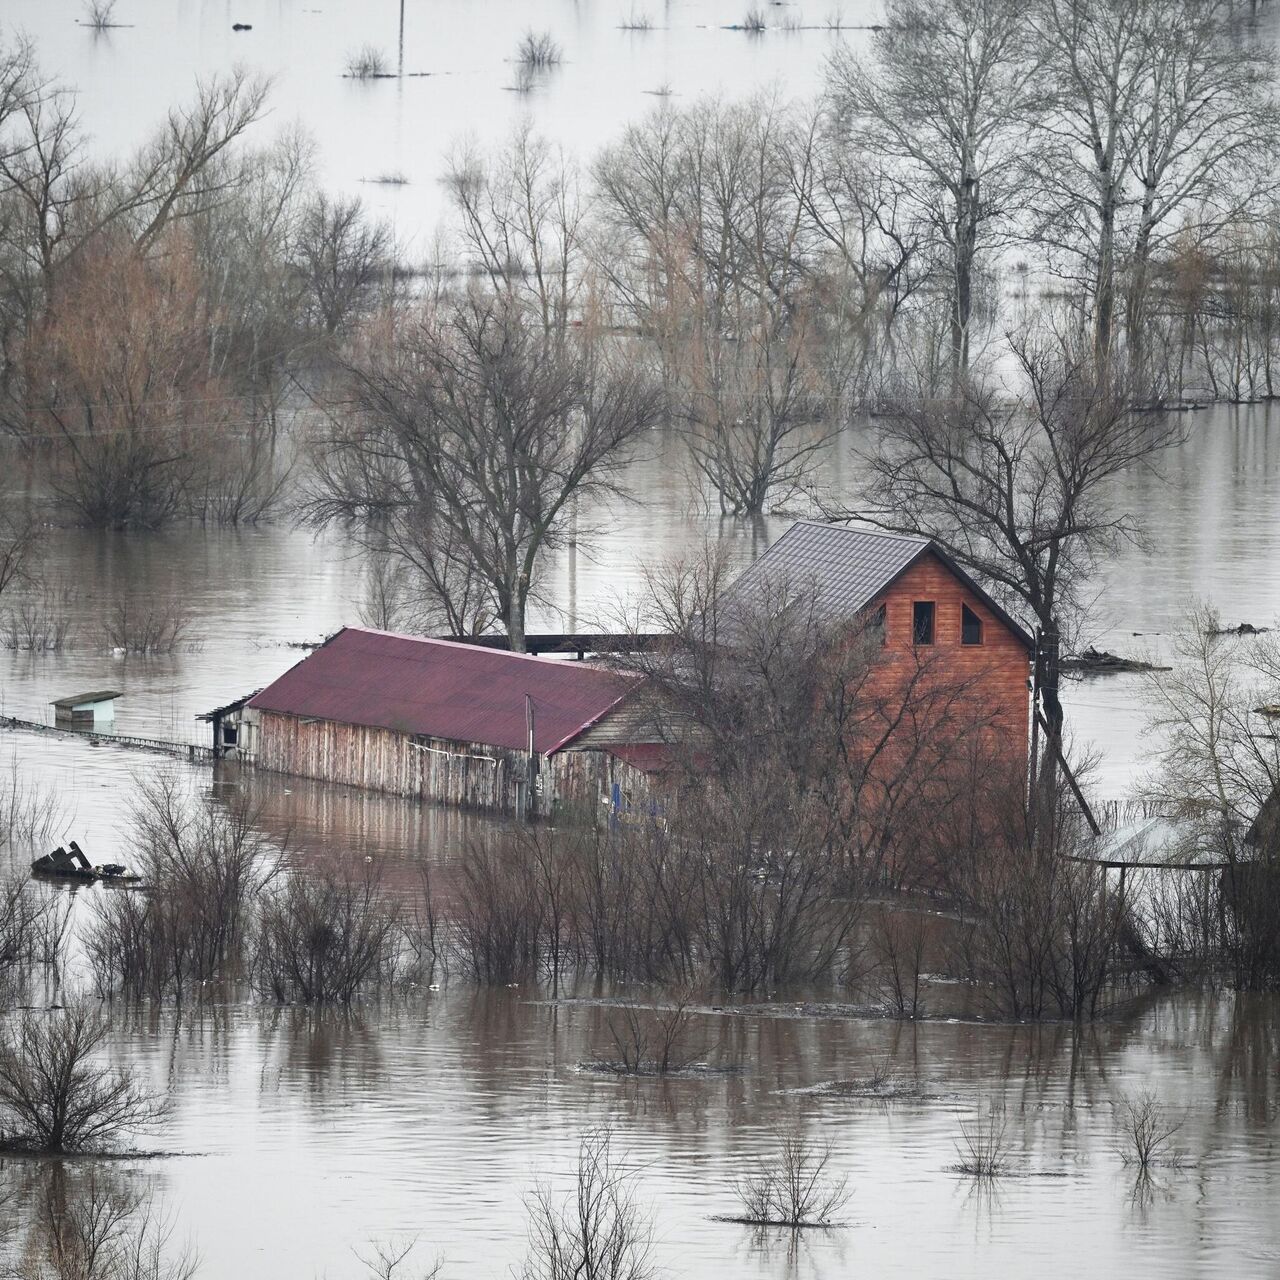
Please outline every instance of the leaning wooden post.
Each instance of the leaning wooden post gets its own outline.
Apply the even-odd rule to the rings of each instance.
[[[535,816],[535,792],[536,766],[534,752],[535,737],[534,728],[534,710],[532,696],[526,693],[525,698],[527,738],[526,783],[525,818],[529,820]]]

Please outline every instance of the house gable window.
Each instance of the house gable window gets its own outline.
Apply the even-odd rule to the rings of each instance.
[[[967,605],[962,604],[961,644],[967,646],[977,646],[983,644],[983,626],[981,618]]]
[[[933,601],[916,601],[913,605],[913,641],[916,646],[930,645],[934,644],[934,625],[935,605]]]

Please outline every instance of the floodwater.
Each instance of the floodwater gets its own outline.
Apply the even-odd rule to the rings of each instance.
[[[112,1052],[173,1094],[174,1116],[156,1141],[172,1157],[110,1166],[118,1178],[149,1188],[203,1255],[205,1276],[294,1280],[359,1274],[354,1252],[374,1239],[418,1238],[422,1262],[441,1254],[447,1278],[506,1276],[524,1251],[523,1199],[539,1178],[566,1188],[582,1132],[608,1124],[635,1175],[636,1199],[654,1211],[657,1255],[670,1277],[1002,1276],[1260,1276],[1280,1273],[1276,1154],[1277,1002],[1178,994],[1088,1030],[820,1017],[731,1007],[699,1016],[697,1034],[718,1071],[684,1079],[626,1081],[579,1069],[607,1040],[604,1009],[592,1003],[545,1004],[533,990],[477,991],[455,978],[440,991],[345,1013],[241,1004],[151,1009],[120,1021]],[[438,75],[364,85],[340,79],[345,54],[368,41],[398,57],[400,6],[392,0],[119,0],[117,19],[134,24],[100,37],[75,24],[78,4],[7,0],[2,20],[34,37],[47,68],[79,87],[82,115],[104,154],[133,146],[201,73],[242,60],[278,76],[273,128],[300,117],[316,135],[325,183],[365,194],[409,240],[425,245],[440,208],[441,155],[462,132],[499,140],[524,113],[582,158],[653,103],[646,89],[811,92],[832,37],[819,30],[751,37],[720,28],[741,18],[746,3],[409,0],[405,7],[403,68]],[[252,530],[176,529],[156,536],[47,530],[44,571],[79,595],[79,643],[60,655],[0,653],[2,713],[44,722],[52,698],[87,688],[119,688],[118,733],[190,741],[203,730],[195,715],[272,680],[314,642],[358,615],[361,567],[341,538],[269,526]],[[1156,550],[1128,547],[1101,568],[1088,639],[1113,650],[1163,654],[1192,599],[1211,599],[1229,623],[1280,619],[1280,412],[1269,406],[1199,412],[1160,477],[1134,471],[1117,490]],[[205,769],[76,737],[3,732],[0,757],[58,798],[58,838],[74,836],[100,861],[129,858],[125,821],[136,780],[165,769],[200,790],[251,787],[272,833],[288,833],[298,856],[373,857],[398,869],[454,861],[483,820],[301,781]],[[597,535],[548,566],[535,626],[588,626],[637,589],[642,564],[719,539],[745,564],[787,526],[783,516],[748,525],[691,509],[675,440],[659,432],[629,477],[637,500],[596,514]],[[842,1227],[793,1239],[714,1220],[734,1210],[733,1182],[781,1126],[829,1139],[852,1192]],[[1065,702],[1076,742],[1102,749],[1101,790],[1119,797],[1142,769],[1143,680],[1124,676],[1073,682]],[[1180,1115],[1187,1166],[1137,1190],[1115,1147],[1112,1102],[1141,1087],[1154,1089]],[[167,657],[114,656],[94,632],[115,599],[141,604],[179,596],[193,615],[187,644]],[[961,1122],[1003,1108],[1014,1152],[1013,1175],[983,1189],[951,1171]],[[508,92],[510,48],[526,26],[551,28],[565,47],[566,65],[527,96]],[[890,1103],[820,1091],[886,1066],[917,1094]],[[858,432],[842,437],[824,481],[847,493],[858,475]],[[617,29],[633,9],[654,19],[648,34]],[[844,0],[845,21],[873,20],[876,6]],[[388,171],[406,175],[404,187],[361,183]],[[803,4],[815,23],[837,5]],[[92,908],[93,893],[78,892],[76,914]]]
[[[149,1010],[122,1024],[114,1049],[173,1095],[176,1111],[159,1144],[180,1156],[111,1168],[150,1189],[198,1246],[212,1277],[302,1277],[358,1275],[353,1251],[373,1239],[418,1237],[423,1258],[442,1254],[448,1277],[505,1276],[523,1251],[522,1199],[540,1178],[567,1187],[581,1133],[607,1124],[635,1173],[636,1198],[655,1210],[657,1253],[671,1277],[1000,1276],[1080,1275],[1257,1276],[1280,1270],[1275,1151],[1277,1002],[1178,995],[1091,1030],[792,1016],[730,1009],[698,1019],[711,1062],[735,1069],[687,1079],[624,1081],[578,1067],[609,1045],[604,1011],[594,1004],[545,1005],[534,991],[477,991],[455,978],[440,992],[347,1013],[239,1004],[187,1011]],[[191,740],[196,713],[267,681],[302,655],[286,646],[319,637],[351,618],[361,595],[359,569],[338,540],[267,527],[253,531],[179,530],[156,537],[49,531],[46,566],[82,588],[87,616],[122,592],[139,601],[181,591],[194,611],[193,648],[162,658],[115,657],[90,638],[62,655],[0,655],[6,713],[46,719],[49,698],[83,687],[119,687],[118,732]],[[1131,548],[1104,567],[1096,611],[1098,643],[1161,653],[1192,596],[1213,598],[1229,620],[1273,621],[1280,612],[1280,426],[1267,408],[1219,409],[1199,415],[1162,479],[1134,474],[1121,489],[1160,553]],[[271,834],[289,837],[296,856],[374,857],[396,872],[454,861],[486,820],[294,779],[204,769],[67,735],[4,734],[21,776],[58,789],[66,826],[96,858],[129,857],[123,824],[135,781],[159,769],[177,773],[198,790],[250,788]],[[636,587],[639,564],[720,537],[744,563],[787,523],[745,527],[689,511],[661,440],[633,474],[640,503],[615,508],[592,548],[564,554],[547,575],[544,594],[585,622]],[[842,1227],[792,1240],[713,1220],[734,1210],[734,1180],[781,1126],[830,1140],[853,1193]],[[1141,760],[1141,681],[1119,676],[1074,684],[1067,707],[1075,735],[1108,751],[1105,777],[1119,794]],[[1138,1088],[1153,1088],[1186,1121],[1179,1138],[1190,1163],[1137,1190],[1116,1149],[1111,1104]],[[960,1126],[996,1107],[1006,1114],[1016,1173],[984,1190],[951,1171]],[[885,1063],[924,1096],[891,1102],[824,1095],[813,1087],[866,1076]],[[849,440],[834,481],[855,474],[857,439]]]

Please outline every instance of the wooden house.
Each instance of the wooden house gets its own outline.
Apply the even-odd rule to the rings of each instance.
[[[743,600],[762,599],[770,582],[785,582],[788,588],[811,595],[818,610],[834,623],[877,627],[881,644],[865,693],[900,691],[926,667],[933,682],[948,681],[965,689],[966,698],[988,728],[988,738],[1012,758],[1025,763],[1030,737],[1030,680],[1034,643],[1027,631],[940,546],[927,538],[801,520],[789,528],[733,585],[733,593]]]
[[[269,770],[483,811],[547,817],[567,805],[598,806],[644,790],[644,772],[617,752],[605,733],[592,745],[583,740],[623,706],[637,687],[634,679],[590,664],[354,627],[342,630],[261,691],[202,717],[214,723],[215,751]]]

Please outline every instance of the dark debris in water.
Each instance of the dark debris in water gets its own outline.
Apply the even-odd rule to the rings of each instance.
[[[619,1062],[597,1059],[579,1061],[576,1070],[582,1073],[602,1075],[619,1078],[636,1078],[701,1079],[725,1077],[742,1074],[744,1069],[741,1064],[719,1065],[703,1062],[694,1063],[663,1071],[655,1064],[646,1064],[639,1070],[629,1069]]]

